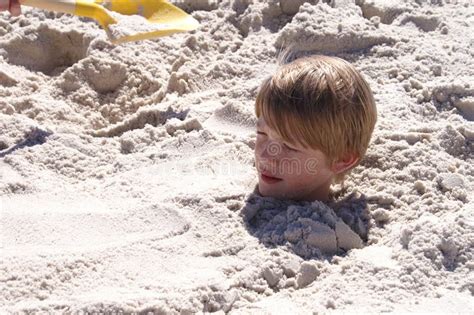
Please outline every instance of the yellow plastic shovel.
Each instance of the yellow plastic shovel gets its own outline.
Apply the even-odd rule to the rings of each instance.
[[[200,24],[194,18],[179,8],[164,0],[63,0],[20,0],[20,4],[47,10],[67,13],[79,16],[88,17],[94,19],[106,30],[109,37],[114,43],[118,43],[148,39],[164,36],[179,32],[191,31],[197,28]],[[140,15],[149,21],[153,26],[153,31],[139,32],[135,34],[121,36],[120,38],[111,38],[111,33],[109,30],[109,25],[117,23],[117,20],[110,14],[109,10],[125,15]]]

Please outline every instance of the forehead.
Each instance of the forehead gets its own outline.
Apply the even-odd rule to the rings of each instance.
[[[258,130],[262,130],[264,131],[272,138],[279,141],[283,141],[282,137],[279,135],[278,135],[277,131],[270,127],[262,116],[260,116],[257,121],[256,126]]]
[[[261,129],[266,131],[267,132],[272,134],[272,136],[280,139],[281,138],[278,134],[278,132],[267,123],[263,117],[264,116],[260,116],[257,121],[256,125],[257,129]]]
[[[268,125],[262,115],[258,119],[256,124],[258,129],[262,129],[264,130],[273,138],[280,141],[285,141],[277,132],[277,131],[272,128]],[[293,141],[292,141],[288,141],[286,142],[293,143]],[[300,146],[295,143],[294,144],[296,146]]]
[[[267,124],[263,116],[260,116],[257,120],[256,125],[258,129],[262,129],[266,131],[273,139],[280,141],[285,141],[281,136],[279,136],[277,132]],[[290,143],[304,154],[307,154],[314,157],[314,153],[315,154],[319,156],[324,153],[319,150],[314,149],[305,147],[295,141],[286,141],[289,142]]]

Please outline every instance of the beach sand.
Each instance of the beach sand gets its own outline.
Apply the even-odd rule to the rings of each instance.
[[[286,314],[380,313],[471,314],[474,290],[474,206],[473,202],[474,154],[474,3],[470,1],[417,1],[347,0],[317,1],[188,0],[174,2],[201,22],[198,30],[149,41],[113,45],[93,20],[23,7],[21,17],[0,13],[0,204],[1,216],[0,313],[93,313],[190,314],[212,312],[236,314]],[[347,180],[345,187],[335,186],[337,203],[295,203],[264,198],[255,193],[257,175],[254,165],[255,126],[254,102],[260,82],[275,70],[279,53],[290,48],[296,56],[313,53],[335,55],[350,61],[361,71],[373,89],[378,109],[378,120],[367,155]]]

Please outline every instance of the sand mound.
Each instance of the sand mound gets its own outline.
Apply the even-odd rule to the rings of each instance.
[[[1,212],[0,313],[29,312],[34,313],[69,312],[183,314],[214,312],[235,314],[380,313],[384,312],[467,313],[472,309],[473,211],[474,153],[472,31],[473,7],[466,1],[386,1],[372,0],[292,1],[211,0],[205,1],[173,1],[202,23],[198,30],[159,39],[115,46],[108,41],[105,33],[91,20],[25,8],[21,17],[0,13],[0,196]],[[335,54],[355,64],[373,88],[380,116],[367,155],[346,182],[344,188],[334,187],[335,200],[328,204],[280,201],[255,194],[256,173],[254,165],[254,103],[260,82],[275,70],[278,53],[289,47],[294,49],[288,58],[315,52]]]
[[[357,0],[356,4],[361,7],[363,15],[366,19],[370,19],[374,17],[377,17],[381,23],[387,24],[391,24],[399,15],[405,12],[410,11],[409,7],[402,1],[397,0],[393,1],[373,0]],[[376,21],[376,19],[373,20]]]
[[[199,10],[209,11],[214,10],[218,8],[219,1],[215,0],[171,0],[173,1],[169,1],[182,9],[188,11],[201,11]]]
[[[54,28],[50,28],[47,24],[41,24],[36,27],[27,27],[22,29],[22,32],[16,33],[15,36],[0,42],[0,54],[11,64],[22,66],[34,71],[40,71],[47,75],[54,75],[59,73],[66,68],[71,66],[86,57],[88,46],[92,38],[85,36],[81,33],[73,30],[67,31],[61,31]]]
[[[363,18],[355,4],[349,5],[347,10],[341,10],[337,7],[333,8],[323,3],[313,6],[306,3],[300,7],[298,12],[290,23],[283,28],[276,40],[275,47],[289,47],[301,51],[312,51],[318,53],[338,53],[348,51],[355,51],[369,48],[376,45],[385,44],[392,44],[397,41],[397,37],[380,25],[376,26],[374,23]]]

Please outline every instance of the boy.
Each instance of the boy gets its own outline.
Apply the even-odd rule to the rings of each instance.
[[[261,195],[281,199],[330,201],[330,184],[343,182],[345,176],[358,164],[365,154],[377,119],[377,112],[373,96],[369,86],[361,75],[351,64],[337,57],[315,55],[298,59],[279,68],[276,73],[262,83],[256,99],[257,137],[255,148],[255,158],[257,170],[259,174],[258,190]]]

